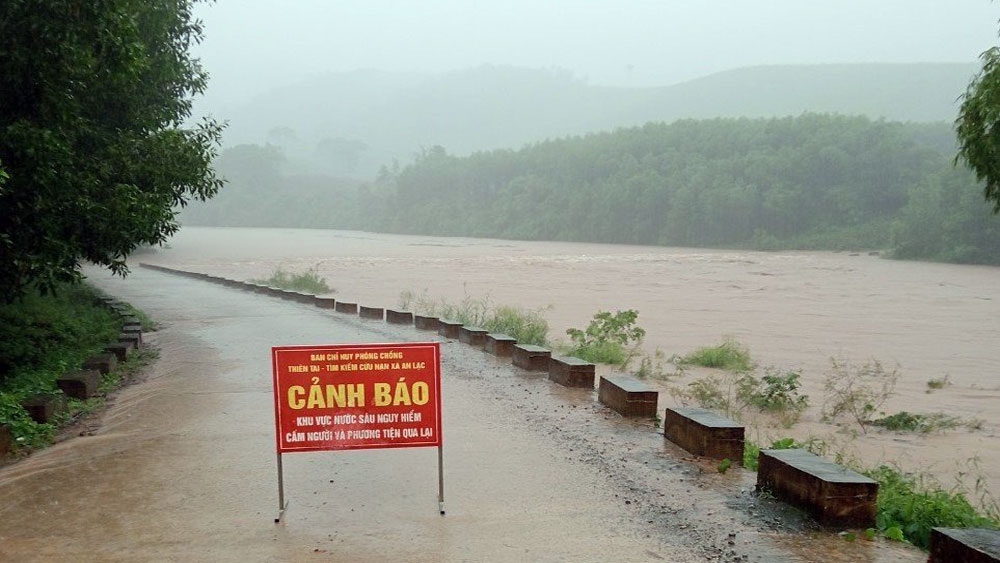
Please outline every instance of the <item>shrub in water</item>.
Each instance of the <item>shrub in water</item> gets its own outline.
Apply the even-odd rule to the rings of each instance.
[[[584,360],[596,363],[616,364],[624,368],[635,354],[645,335],[645,330],[635,325],[638,313],[635,309],[634,310],[616,311],[614,315],[606,311],[600,311],[595,315],[585,331],[571,328],[566,331],[572,341],[572,349],[571,354]]]

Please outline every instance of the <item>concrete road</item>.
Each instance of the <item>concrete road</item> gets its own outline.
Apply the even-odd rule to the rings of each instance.
[[[160,350],[160,359],[134,384],[117,393],[89,435],[70,439],[0,470],[0,561],[231,561],[235,562],[358,561],[685,561],[921,561],[921,554],[881,542],[848,543],[815,528],[793,513],[750,495],[754,475],[736,468],[722,476],[666,442],[653,424],[626,421],[596,404],[593,391],[565,389],[465,345],[407,327],[399,327],[139,268],[125,281],[91,270],[91,283],[147,312],[161,327],[147,341]],[[437,449],[427,448],[284,455],[285,495],[290,504],[281,523],[273,523],[278,509],[270,348],[275,345],[423,341],[442,341],[443,417],[446,517],[437,513]]]

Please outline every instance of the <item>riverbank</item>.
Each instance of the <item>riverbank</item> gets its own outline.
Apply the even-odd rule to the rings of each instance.
[[[874,464],[891,463],[938,479],[946,489],[956,485],[956,476],[963,475],[967,487],[980,478],[990,491],[1000,490],[1000,444],[995,421],[1000,420],[1000,383],[993,368],[1000,363],[1000,353],[993,344],[1000,336],[1000,268],[890,261],[873,256],[810,252],[772,253],[432,237],[415,237],[339,231],[276,229],[183,229],[167,248],[145,252],[136,260],[241,279],[263,278],[279,267],[292,272],[313,268],[337,290],[336,296],[365,305],[393,307],[404,290],[457,302],[465,296],[486,297],[492,302],[542,310],[557,338],[569,327],[583,328],[597,310],[639,310],[638,324],[647,330],[646,350],[681,355],[732,337],[747,346],[758,365],[798,371],[811,406],[791,430],[765,421],[749,430],[757,443],[790,435],[803,441],[813,437],[827,441],[833,449]],[[831,371],[831,357],[857,365],[874,358],[902,373],[893,394],[883,406],[885,412],[941,413],[983,423],[972,432],[963,428],[927,434],[901,433],[878,430],[863,433],[849,425],[835,426],[822,422],[823,380]],[[698,376],[692,373],[675,378],[670,385],[685,386]],[[929,388],[928,381],[946,380],[940,389]]]

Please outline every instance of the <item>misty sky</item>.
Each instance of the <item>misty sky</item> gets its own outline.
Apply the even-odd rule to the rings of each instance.
[[[210,92],[203,103],[208,109],[240,103],[278,83],[287,83],[311,74],[360,69],[443,71],[468,68],[488,63],[532,67],[561,67],[596,85],[663,86],[738,67],[767,64],[865,62],[970,62],[996,42],[1000,4],[985,0],[576,0],[220,0],[196,9],[206,28],[206,39],[195,51],[211,74]]]

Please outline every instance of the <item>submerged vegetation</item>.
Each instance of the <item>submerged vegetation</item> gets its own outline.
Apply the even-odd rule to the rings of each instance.
[[[826,397],[822,410],[823,421],[831,422],[845,418],[857,424],[863,432],[867,432],[867,427],[873,423],[873,416],[880,411],[882,406],[894,392],[895,386],[901,375],[898,368],[888,370],[878,361],[873,359],[860,365],[854,365],[834,357],[831,361],[831,370],[824,379],[824,388]]]
[[[701,348],[679,359],[679,365],[693,365],[711,368],[717,368],[735,372],[743,372],[750,371],[753,367],[749,349],[730,337],[720,344],[715,346]]]
[[[435,300],[429,298],[425,292],[420,294],[408,290],[401,293],[398,304],[401,308],[418,314],[438,317],[463,323],[467,325],[481,327],[493,333],[507,334],[523,344],[546,345],[548,341],[548,324],[540,310],[530,310],[514,306],[491,304],[489,298],[475,298],[467,295],[458,303],[449,302],[443,299]]]
[[[271,287],[320,295],[324,294],[335,293],[334,289],[329,286],[325,278],[319,275],[315,266],[301,273],[288,272],[279,267],[274,270],[268,278],[250,280],[251,282],[266,285]]]

